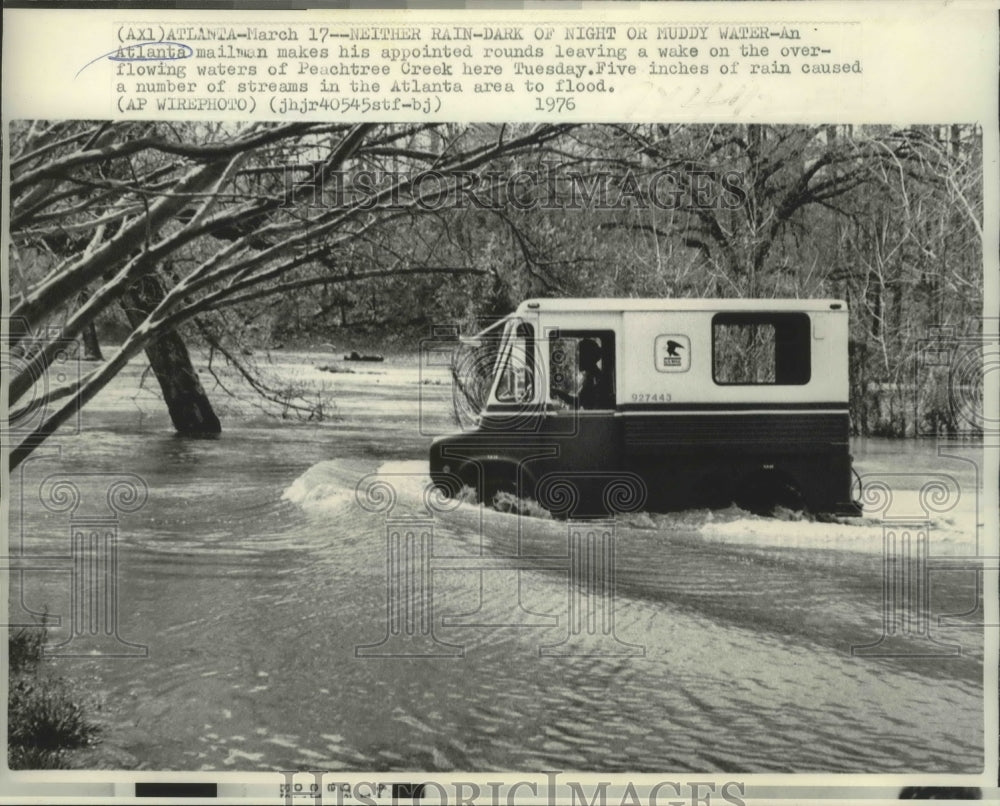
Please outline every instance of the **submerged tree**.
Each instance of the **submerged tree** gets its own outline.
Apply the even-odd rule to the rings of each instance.
[[[290,123],[65,122],[14,125],[11,130],[11,314],[8,345],[19,363],[9,382],[11,424],[28,423],[10,457],[14,466],[109,382],[131,358],[146,350],[178,431],[205,433],[220,427],[186,352],[192,338],[240,364],[232,336],[260,325],[278,340],[312,325],[420,331],[435,319],[474,321],[504,315],[527,295],[644,296],[847,297],[853,312],[856,422],[864,429],[881,428],[863,409],[871,388],[897,389],[928,326],[960,326],[981,309],[981,134],[971,126],[930,127],[709,125],[505,125]],[[129,324],[122,346],[81,379],[48,389],[45,372],[69,340],[93,335],[94,324],[116,310]],[[906,430],[890,422],[887,434]]]
[[[453,256],[447,231],[415,248],[359,262],[356,255],[365,245],[392,244],[394,231],[437,216],[437,200],[485,170],[495,160],[540,148],[566,131],[566,126],[480,127],[311,123],[247,124],[95,123],[65,122],[14,127],[11,160],[12,310],[8,347],[21,361],[9,384],[10,421],[39,420],[10,453],[13,468],[112,379],[132,357],[146,349],[179,431],[212,432],[219,427],[180,340],[179,327],[212,312],[310,288],[348,285],[379,277],[476,272],[477,267],[443,262]],[[118,350],[87,375],[65,386],[43,389],[45,373],[62,348],[116,304],[126,309],[131,330]]]

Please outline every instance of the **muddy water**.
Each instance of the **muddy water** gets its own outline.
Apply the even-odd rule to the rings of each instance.
[[[358,657],[358,647],[387,648],[386,514],[362,510],[354,495],[359,479],[378,471],[397,488],[394,517],[421,513],[420,475],[430,432],[448,427],[446,388],[406,364],[370,368],[371,375],[316,376],[295,356],[287,366],[335,394],[340,420],[300,426],[254,418],[246,407],[223,412],[227,432],[216,441],[174,439],[153,397],[134,394],[134,376],[124,378],[85,413],[82,434],[59,437],[60,458],[44,450],[15,481],[11,535],[28,553],[57,558],[68,553],[67,516],[38,505],[38,484],[51,473],[77,473],[82,496],[102,497],[108,474],[135,473],[150,487],[148,503],[120,519],[119,636],[148,648],[148,658],[68,658],[56,660],[61,672],[84,683],[102,699],[105,742],[117,763],[155,769],[585,770],[795,772],[973,772],[983,763],[982,647],[975,576],[964,570],[932,572],[932,615],[958,614],[934,626],[934,638],[961,651],[954,656],[918,657],[931,643],[886,643],[890,657],[852,656],[851,647],[877,642],[882,632],[882,525],[875,520],[841,524],[762,520],[735,510],[629,517],[616,524],[614,629],[606,630],[608,611],[594,611],[598,627],[567,642],[572,604],[581,601],[569,575],[567,524],[459,506],[434,521],[433,635],[422,646],[437,657]],[[860,472],[947,472],[961,484],[962,501],[932,521],[932,553],[956,557],[976,550],[974,449],[944,459],[929,445],[868,440],[854,446]],[[23,603],[33,610],[66,615],[70,609],[68,570],[25,573]],[[66,620],[52,631],[56,641],[68,636]],[[497,557],[521,556],[504,568]]]

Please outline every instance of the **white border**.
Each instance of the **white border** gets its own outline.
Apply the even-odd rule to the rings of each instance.
[[[95,65],[76,78],[80,66],[117,44],[109,39],[112,22],[157,20],[271,22],[308,19],[335,22],[395,24],[426,22],[564,23],[594,21],[624,25],[637,22],[738,22],[821,21],[856,24],[865,72],[862,81],[831,103],[816,84],[797,79],[779,92],[767,89],[740,102],[739,120],[776,122],[925,123],[978,122],[983,128],[985,163],[984,316],[997,316],[1000,200],[997,88],[998,42],[998,2],[821,2],[811,3],[585,3],[572,10],[541,2],[524,11],[331,11],[4,10],[2,111],[4,122],[17,118],[103,118],[115,116],[105,65]],[[986,770],[982,776],[932,775],[728,775],[684,773],[628,776],[633,781],[745,781],[751,792],[760,787],[760,796],[746,802],[826,802],[844,799],[880,803],[907,784],[982,786],[985,799],[998,799],[997,635],[988,630],[985,680]],[[97,772],[2,773],[0,802],[130,802],[134,782],[179,780],[216,781],[221,787],[217,803],[262,801],[281,779],[276,773],[215,773]],[[732,106],[684,104],[649,89],[566,117],[593,122],[607,120],[732,121]],[[997,448],[986,449],[984,512],[988,554],[997,556]],[[545,782],[544,776],[521,773],[434,775],[430,779],[474,781],[484,785],[499,778]],[[986,573],[986,614],[988,622],[999,623],[997,573]],[[496,103],[465,99],[464,118],[497,120]],[[422,780],[420,772],[358,775],[354,781]],[[1000,411],[997,388],[986,387],[986,411]],[[624,777],[565,774],[561,778],[595,782]],[[7,612],[7,579],[0,589],[0,607]],[[5,194],[3,255],[7,254],[7,211]],[[3,154],[3,182],[9,182],[7,153]],[[0,694],[5,699],[7,681],[4,665]],[[0,478],[8,490],[5,461]],[[517,114],[517,120],[532,120],[530,114]],[[456,115],[446,112],[440,119],[453,120]],[[0,513],[6,524],[7,500]]]

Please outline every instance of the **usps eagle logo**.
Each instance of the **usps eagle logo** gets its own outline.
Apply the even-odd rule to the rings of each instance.
[[[654,349],[656,368],[659,372],[686,372],[690,367],[690,340],[688,336],[683,334],[664,334],[656,336]]]

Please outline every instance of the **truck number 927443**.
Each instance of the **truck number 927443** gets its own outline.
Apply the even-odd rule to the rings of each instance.
[[[631,398],[632,402],[671,402],[671,395],[663,393],[632,393]]]

